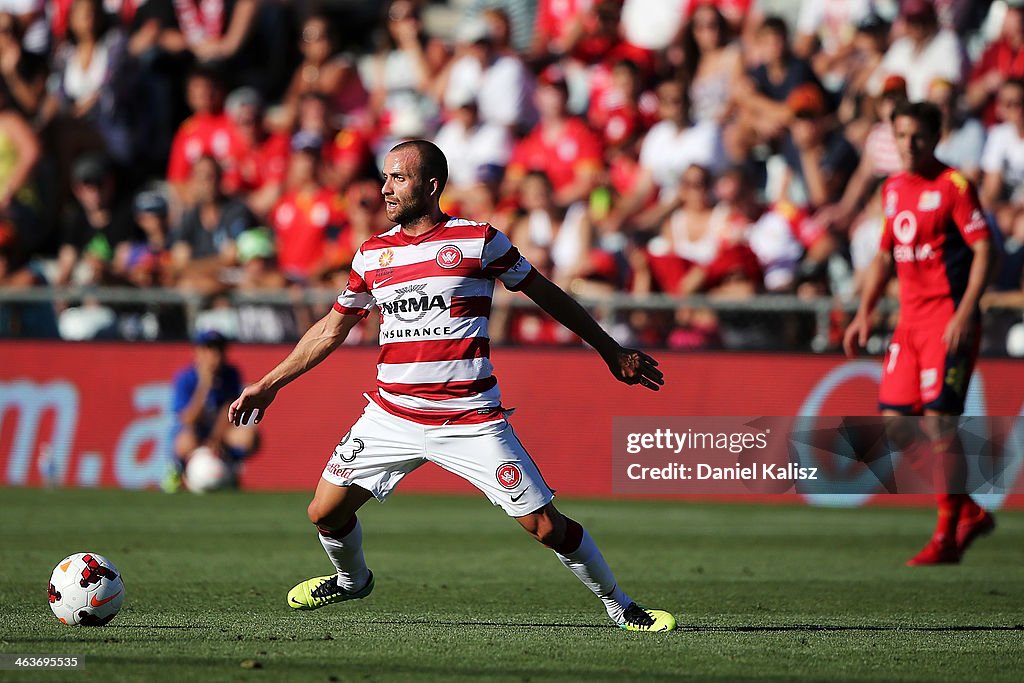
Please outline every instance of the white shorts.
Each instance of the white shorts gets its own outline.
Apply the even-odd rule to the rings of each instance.
[[[507,419],[467,425],[424,425],[390,414],[371,400],[363,413],[335,449],[322,474],[324,480],[337,486],[357,485],[371,492],[377,500],[384,501],[405,475],[429,461],[468,481],[482,491],[493,504],[502,508],[512,517],[519,517],[535,512],[552,500],[553,493],[543,479],[537,467],[516,436]]]

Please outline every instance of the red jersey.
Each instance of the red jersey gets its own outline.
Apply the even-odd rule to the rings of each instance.
[[[320,189],[314,192],[295,190],[287,192],[270,212],[270,221],[274,230],[278,247],[278,263],[283,272],[304,276],[308,276],[314,268],[324,260],[327,247],[327,228],[332,225],[337,226],[343,222],[342,199],[329,189]]]
[[[232,123],[226,114],[195,114],[184,121],[176,132],[172,145],[166,180],[173,182],[182,182],[188,180],[193,165],[201,156],[208,155],[217,159],[226,174],[233,171],[236,162],[232,155],[236,152],[235,137]]]
[[[224,175],[224,186],[229,193],[246,192],[260,189],[269,183],[281,183],[285,180],[290,153],[290,140],[288,135],[277,133],[273,134],[253,146],[235,131],[229,156],[231,162]]]
[[[1017,79],[1024,78],[1024,48],[1014,50],[1005,39],[1001,38],[986,49],[974,67],[968,80],[972,84],[986,77],[990,72],[997,72],[1001,74],[1007,79]],[[987,128],[998,122],[996,110],[995,97],[991,97],[983,109],[982,121]]]
[[[932,178],[905,172],[888,177],[883,186],[883,196],[885,220],[880,249],[892,252],[900,285],[900,325],[944,325],[952,316],[966,289],[973,256],[971,245],[989,237],[989,229],[973,185],[955,169],[944,166]]]
[[[589,165],[600,166],[602,157],[602,149],[599,139],[580,119],[572,117],[566,120],[564,128],[559,136],[551,142],[545,138],[543,124],[537,127],[514,148],[508,167],[509,172],[513,177],[525,175],[528,171],[542,171],[546,173],[556,192],[572,184],[581,168]]]

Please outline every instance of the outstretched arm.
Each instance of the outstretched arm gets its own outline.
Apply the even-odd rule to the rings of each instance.
[[[608,335],[579,303],[540,273],[535,273],[522,291],[555,320],[573,332],[598,351],[615,377],[626,384],[640,384],[649,389],[656,391],[664,384],[663,374],[657,367],[658,363],[645,353],[636,350],[623,348]]]
[[[248,424],[254,415],[256,424],[262,420],[265,412],[280,389],[318,364],[343,343],[349,332],[361,318],[356,315],[344,315],[332,309],[327,315],[313,325],[302,337],[291,352],[283,361],[260,380],[246,387],[229,408],[228,415],[229,421],[235,425]]]

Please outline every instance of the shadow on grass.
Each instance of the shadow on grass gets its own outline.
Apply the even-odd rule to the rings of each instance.
[[[1024,624],[1020,624],[1008,626],[987,626],[973,625],[951,626],[909,626],[895,625],[889,626],[867,625],[837,625],[798,624],[794,625],[766,626],[693,626],[679,625],[678,630],[688,632],[735,632],[746,633],[799,632],[840,632],[855,631],[878,632],[934,632],[938,633],[947,632],[1016,632],[1024,631]]]
[[[816,632],[936,632],[1024,632],[1024,624],[1008,625],[917,626],[891,625],[863,625],[809,624],[750,626],[708,626],[679,624],[677,630],[681,632],[696,633],[707,632],[757,633]],[[535,623],[498,622],[473,620],[462,620],[454,621],[419,619],[389,620],[375,619],[359,623],[398,626],[418,625],[444,627],[474,627],[538,629],[587,629],[608,630],[615,627],[608,624]]]

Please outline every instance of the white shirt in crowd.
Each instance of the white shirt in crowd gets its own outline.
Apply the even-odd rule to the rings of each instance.
[[[933,81],[940,78],[955,84],[963,83],[965,61],[963,48],[956,34],[948,30],[941,30],[918,51],[909,37],[898,38],[888,49],[876,74],[879,79],[893,74],[901,76],[906,80],[908,98],[912,101],[921,101],[926,98],[928,89]],[[879,83],[868,84],[870,91],[877,92]]]
[[[454,187],[467,187],[477,182],[480,170],[486,166],[505,167],[511,155],[513,142],[509,132],[505,126],[484,123],[468,128],[458,118],[454,118],[442,126],[433,141],[444,153],[449,163],[449,180]]]
[[[1001,173],[1004,184],[1016,189],[1024,183],[1024,139],[1014,125],[1010,123],[1003,123],[992,127],[989,131],[988,138],[985,144],[981,160],[981,170],[986,173]]]
[[[662,198],[671,197],[676,191],[680,178],[688,167],[695,164],[706,167],[714,173],[721,169],[726,159],[718,126],[710,121],[703,121],[687,128],[680,129],[672,121],[661,121],[653,126],[645,137],[641,148],[639,161],[641,166],[652,174],[654,182],[660,189]]]
[[[445,109],[454,109],[475,95],[480,118],[483,122],[509,126],[532,122],[534,118],[532,106],[532,79],[521,60],[511,55],[499,57],[485,68],[475,56],[467,55],[458,59],[452,67],[444,97]]]
[[[648,50],[664,50],[669,46],[682,25],[688,0],[625,0],[622,9],[620,24],[626,39],[630,43]]]

